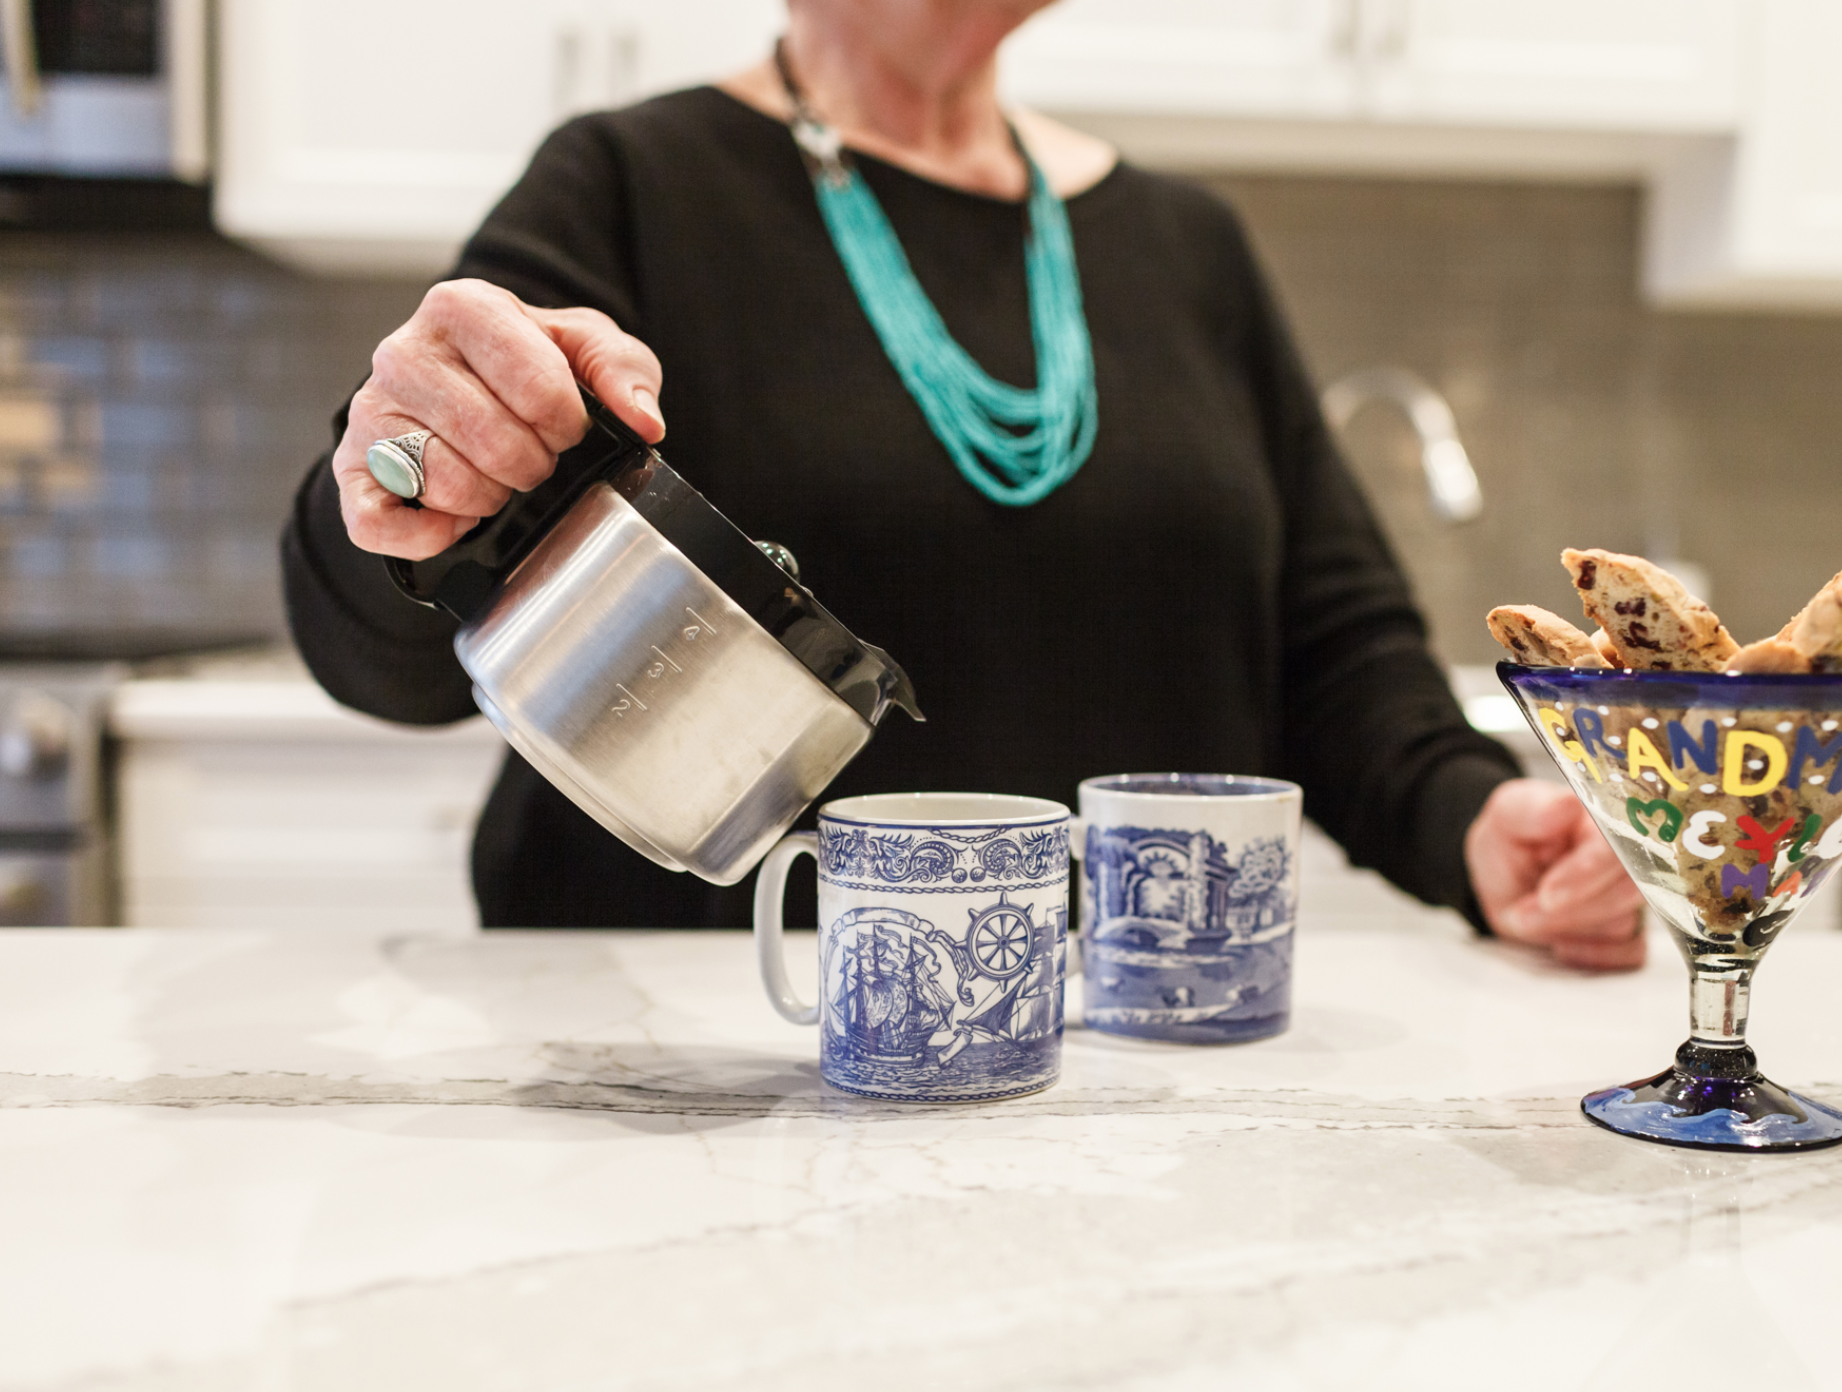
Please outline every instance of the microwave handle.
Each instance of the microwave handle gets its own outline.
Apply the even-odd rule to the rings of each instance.
[[[4,46],[5,72],[15,112],[22,118],[36,115],[42,100],[42,84],[38,62],[31,0],[0,0],[0,41]]]

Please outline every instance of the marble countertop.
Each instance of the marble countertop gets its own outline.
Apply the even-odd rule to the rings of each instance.
[[[1311,914],[1306,904],[1291,1032],[1258,1044],[1197,1050],[1070,1031],[1061,1086],[1005,1105],[913,1109],[838,1096],[818,1083],[814,1034],[778,1020],[756,986],[750,943],[740,934],[562,934],[380,939],[356,934],[49,931],[0,936],[0,1387],[102,1392],[815,1388],[1520,1389],[1838,1385],[1828,1322],[1842,1293],[1842,1150],[1791,1156],[1708,1155],[1643,1144],[1594,1129],[1576,1111],[1580,1093],[1663,1067],[1684,1029],[1685,972],[1661,939],[1645,972],[1598,980],[1562,974],[1433,913]],[[1760,972],[1754,1040],[1774,1077],[1842,1103],[1842,934],[1792,929]]]

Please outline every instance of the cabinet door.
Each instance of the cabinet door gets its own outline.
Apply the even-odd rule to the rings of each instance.
[[[1692,147],[1660,172],[1647,219],[1646,285],[1653,296],[1669,304],[1842,309],[1842,88],[1834,69],[1842,48],[1842,7],[1833,0],[1761,0],[1759,43],[1753,81],[1739,140]]]
[[[1377,118],[1497,126],[1589,128],[1624,131],[1731,132],[1739,120],[1741,79],[1750,33],[1744,0],[1473,0],[1366,0],[1361,35],[1366,111]]]
[[[239,0],[221,7],[220,47],[222,156],[215,211],[221,229],[308,264],[438,271],[523,168],[544,134],[579,111],[617,106],[647,94],[714,76],[762,55],[781,14],[775,0],[675,0],[670,6],[619,0]]]
[[[526,0],[521,18],[493,0],[240,0],[222,8],[222,173],[216,193],[217,221],[228,233],[281,242],[349,238],[414,247],[411,257],[431,258],[478,218],[517,174],[554,109],[550,3]]]
[[[1358,0],[1064,0],[1026,25],[1006,45],[1003,64],[1004,89],[1010,99],[1056,111],[1313,118],[1332,118],[1352,114],[1355,88],[1351,63],[1359,17]]]

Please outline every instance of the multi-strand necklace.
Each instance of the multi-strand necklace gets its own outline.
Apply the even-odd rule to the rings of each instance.
[[[1073,477],[1091,452],[1097,424],[1097,401],[1092,354],[1071,233],[1064,205],[1019,142],[1030,180],[1025,261],[1037,385],[1027,390],[994,380],[953,338],[920,284],[877,198],[845,155],[839,133],[817,117],[794,80],[782,45],[776,49],[777,66],[795,111],[791,132],[810,161],[818,207],[864,311],[901,379],[963,477],[992,502],[1013,506],[1033,505]]]

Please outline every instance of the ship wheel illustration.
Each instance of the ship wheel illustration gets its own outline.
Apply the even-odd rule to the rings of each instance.
[[[1030,965],[1034,947],[1035,931],[1028,907],[1010,904],[1001,891],[998,903],[983,910],[972,911],[966,938],[966,947],[979,973],[993,979],[1005,980],[1020,974]]]

